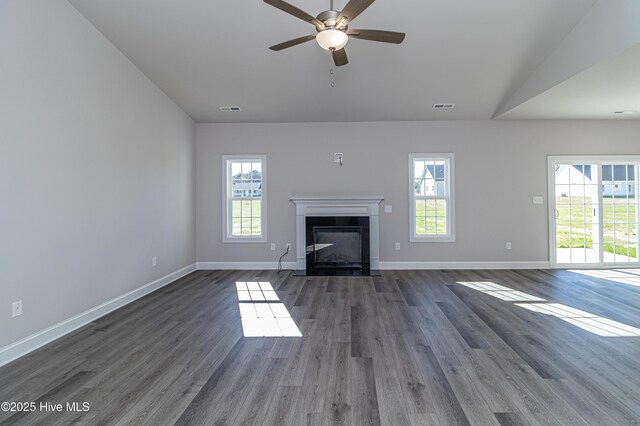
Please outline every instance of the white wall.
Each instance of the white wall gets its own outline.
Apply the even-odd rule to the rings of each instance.
[[[285,242],[295,242],[295,211],[289,199],[292,195],[384,195],[383,204],[393,205],[393,213],[381,213],[380,224],[381,261],[548,261],[547,204],[547,156],[570,154],[640,154],[640,122],[588,121],[444,121],[436,122],[250,124],[196,124],[197,257],[200,262],[275,261],[278,256],[265,244],[223,244],[221,232],[221,154],[266,154],[268,179],[268,241],[278,243],[278,253]],[[408,156],[410,152],[455,152],[456,184],[456,243],[409,243],[408,182]],[[343,168],[333,162],[333,152],[344,152],[345,160]],[[532,205],[533,195],[544,195],[545,205]],[[512,242],[512,251],[505,251],[506,241]],[[395,251],[395,242],[401,242],[401,251]],[[284,260],[295,260],[293,253]]]
[[[65,0],[0,0],[0,348],[195,262],[194,220],[194,123]],[[22,299],[24,312],[21,317],[11,319],[11,302]],[[158,266],[151,268],[151,256],[157,256]]]

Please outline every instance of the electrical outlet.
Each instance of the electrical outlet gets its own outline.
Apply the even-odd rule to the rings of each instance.
[[[512,245],[511,242],[506,242],[506,250],[510,250],[512,249]]]
[[[395,250],[400,250],[400,244],[401,243],[397,242],[395,244]]]
[[[533,196],[533,204],[535,204],[539,205],[543,204],[544,200],[542,196]]]
[[[271,251],[275,251],[276,249],[276,245],[275,243],[271,243],[270,245],[270,249]]]
[[[340,163],[342,166],[343,160],[343,153],[334,153],[334,162],[336,163]]]
[[[384,208],[384,212],[387,213],[391,213],[392,211],[392,205],[385,205]]]
[[[12,317],[16,317],[22,315],[22,300],[18,300],[20,301],[13,302],[12,305]]]
[[[154,268],[157,264],[157,257],[153,256],[155,257],[152,257],[151,264]]]
[[[286,250],[289,251],[291,250],[291,243],[286,243]]]

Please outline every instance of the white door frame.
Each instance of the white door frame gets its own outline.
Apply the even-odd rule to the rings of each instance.
[[[636,215],[640,216],[640,194],[638,191],[640,188],[640,180],[638,163],[640,163],[640,155],[578,155],[574,156],[569,155],[565,156],[548,156],[548,193],[547,195],[549,208],[548,212],[549,250],[551,268],[561,268],[570,267],[571,269],[590,268],[619,268],[632,267],[636,268],[640,266],[640,262],[626,263],[612,263],[603,261],[603,226],[602,219],[603,215],[602,178],[602,164],[621,164],[636,163],[634,176],[636,188],[635,192],[636,202]],[[555,189],[555,164],[595,164],[598,168],[598,199],[600,219],[599,227],[600,237],[600,263],[566,264],[558,264],[556,257],[556,224],[555,212],[556,208]],[[640,241],[637,241],[636,246],[637,254],[640,249]],[[640,240],[640,232],[638,232],[638,239]]]

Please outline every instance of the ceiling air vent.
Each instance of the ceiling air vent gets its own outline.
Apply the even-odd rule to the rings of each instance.
[[[455,106],[455,104],[453,103],[438,103],[433,105],[433,109],[453,109]]]
[[[238,106],[222,106],[218,109],[220,109],[220,111],[229,112],[237,112],[241,111],[241,108]]]

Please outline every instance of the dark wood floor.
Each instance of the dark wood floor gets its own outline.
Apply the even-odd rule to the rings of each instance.
[[[417,425],[519,425],[523,424],[590,425],[640,424],[640,337],[621,324],[640,328],[640,287],[570,272],[570,271],[424,271],[384,272],[382,277],[298,277],[266,271],[198,271],[39,350],[0,369],[0,401],[49,403],[90,402],[90,411],[53,413],[0,413],[1,424],[254,424],[261,425],[354,424]],[[270,281],[304,337],[244,338],[235,282]],[[562,310],[562,305],[589,313],[587,325],[608,318],[602,329],[614,336],[600,336],[555,316],[529,310],[526,303],[542,303]],[[523,293],[512,293],[485,283],[494,283]],[[582,319],[568,314],[578,325]],[[465,286],[459,282],[482,283]],[[544,301],[528,300],[532,295]]]

